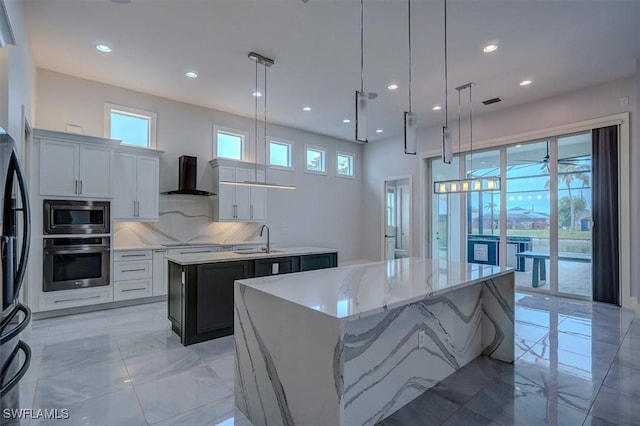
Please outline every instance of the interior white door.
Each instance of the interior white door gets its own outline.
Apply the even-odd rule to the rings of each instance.
[[[398,244],[400,249],[409,250],[410,226],[410,200],[409,185],[399,185],[397,193],[398,197],[399,215],[399,227],[398,229],[400,233]]]

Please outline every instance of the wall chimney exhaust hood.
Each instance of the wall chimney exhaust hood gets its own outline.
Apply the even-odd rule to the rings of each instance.
[[[173,191],[163,192],[163,194],[173,195],[174,194],[206,196],[218,195],[212,192],[196,189],[197,173],[197,157],[183,155],[179,157],[178,184],[178,189]]]

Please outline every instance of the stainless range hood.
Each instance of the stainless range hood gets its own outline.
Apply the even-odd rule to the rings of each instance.
[[[197,157],[183,155],[179,158],[178,183],[178,189],[162,193],[171,195],[175,194],[188,195],[207,196],[218,195],[212,192],[196,189],[197,175]]]

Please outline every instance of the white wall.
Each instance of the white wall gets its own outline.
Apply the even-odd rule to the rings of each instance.
[[[271,225],[272,239],[280,246],[309,245],[323,246],[340,249],[340,261],[361,258],[360,238],[362,165],[362,149],[360,145],[269,123],[268,130],[270,136],[294,142],[295,172],[268,169],[268,178],[271,182],[297,184],[298,190],[268,190],[267,223]],[[213,126],[217,125],[246,131],[249,135],[247,159],[252,162],[255,157],[252,133],[254,127],[252,119],[73,77],[38,68],[37,75],[37,128],[64,131],[67,124],[81,125],[83,135],[104,136],[103,121],[103,103],[109,102],[157,112],[157,149],[165,151],[160,161],[160,190],[165,191],[177,188],[177,164],[179,155],[193,155],[198,157],[198,188],[212,190],[212,170],[207,162],[213,157]],[[303,152],[305,143],[327,147],[327,176],[311,175],[303,172]],[[335,178],[335,150],[354,152],[356,179]],[[263,146],[258,147],[258,162],[264,162]]]
[[[631,203],[631,235],[640,235],[640,215],[638,211],[639,185],[640,143],[638,139],[636,114],[640,87],[640,70],[636,76],[614,81],[517,107],[480,115],[478,113],[483,107],[475,107],[473,124],[474,147],[481,146],[484,141],[615,114],[631,111],[631,154],[632,160],[631,175],[631,193],[634,198]],[[420,156],[406,156],[402,150],[402,140],[398,137],[367,145],[364,149],[363,158],[365,174],[363,185],[363,198],[364,208],[368,213],[363,220],[363,254],[366,259],[381,260],[382,237],[380,232],[382,220],[382,187],[385,177],[411,173],[414,179],[413,192],[413,255],[419,256],[424,235],[420,234],[420,218],[423,213],[422,196],[426,189],[421,179]],[[420,130],[418,152],[439,152],[441,140],[440,126]],[[632,283],[637,295],[639,291],[640,269],[639,265],[632,265]],[[632,238],[632,253],[638,253],[640,249],[638,238]],[[620,98],[629,98],[628,106],[621,106]],[[463,121],[462,128],[465,135],[469,125]],[[453,140],[457,141],[457,122],[454,131]]]
[[[17,44],[0,48],[0,107],[0,126],[4,127],[15,140],[20,153],[22,146],[22,134],[23,130],[22,107],[24,106],[26,119],[32,124],[32,108],[35,96],[35,70],[29,46],[25,17],[25,3],[21,0],[6,0],[6,7]]]

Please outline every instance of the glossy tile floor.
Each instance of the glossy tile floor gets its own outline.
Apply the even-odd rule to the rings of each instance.
[[[170,330],[166,314],[166,302],[137,306],[35,321],[23,337],[33,348],[34,361],[20,387],[22,408],[69,408],[70,419],[51,422],[32,420],[29,424],[96,425],[251,425],[233,404],[233,339],[228,337],[183,348]],[[640,425],[640,319],[632,323],[633,313],[613,306],[523,293],[517,293],[516,313],[516,361],[513,365],[482,358],[476,360],[384,421],[381,425],[596,425]]]
[[[516,296],[516,362],[512,365],[485,358],[475,360],[385,420],[379,425],[527,425],[640,425],[640,318],[633,321],[634,313],[610,305],[519,293]]]

